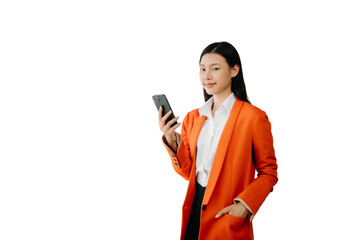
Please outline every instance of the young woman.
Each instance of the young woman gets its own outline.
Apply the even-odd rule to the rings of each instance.
[[[163,133],[162,140],[171,158],[174,170],[189,182],[185,200],[182,209],[182,218],[181,239],[189,240],[198,239],[216,240],[221,239],[240,239],[245,240],[254,239],[253,235],[252,220],[262,204],[277,182],[277,166],[270,123],[266,113],[249,102],[244,83],[240,58],[235,48],[229,42],[217,42],[211,44],[204,49],[199,59],[200,73],[200,79],[204,94],[205,102],[201,107],[189,112],[183,120],[181,134],[174,131],[181,123],[171,126],[179,117],[174,118],[165,125],[165,121],[171,113],[162,116],[162,109],[159,110],[159,121],[160,129]],[[255,170],[257,170],[257,176],[255,179]]]

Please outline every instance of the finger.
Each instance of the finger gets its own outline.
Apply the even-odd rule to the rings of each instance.
[[[174,129],[177,129],[175,128],[173,129],[173,127],[177,127],[176,126],[176,125],[172,127],[171,126],[179,117],[178,116],[174,118],[167,122],[164,127],[163,130],[167,131],[171,133],[175,130]]]
[[[174,122],[178,120],[179,116],[176,116],[176,117],[172,119],[169,121],[168,121],[167,125],[168,123],[170,127]]]
[[[172,111],[171,110],[163,116],[160,120],[160,124],[162,125],[165,125],[165,123],[168,117],[171,115]],[[163,123],[164,121],[164,124]]]
[[[218,214],[214,217],[217,218],[218,218],[225,214],[229,212],[229,209],[227,208],[222,209],[219,213],[216,213]]]
[[[159,111],[159,115],[158,113],[159,122],[161,120],[162,116],[162,106],[160,106]]]
[[[176,140],[177,140],[177,136],[175,130],[182,124],[180,123],[179,123],[175,125],[168,130],[167,129],[167,134],[172,135],[170,134],[174,134],[176,136]],[[170,126],[169,122],[167,125],[168,126]]]
[[[181,124],[181,122],[179,122],[171,128],[173,128],[173,130],[176,130]]]
[[[171,114],[171,111],[170,111],[162,117],[159,118],[159,123],[160,129],[164,130],[162,129],[165,127],[166,123],[165,123],[167,119],[169,116],[168,114]]]
[[[172,110],[170,110],[170,111],[166,113],[163,117],[164,119],[165,117],[165,121],[172,113]]]

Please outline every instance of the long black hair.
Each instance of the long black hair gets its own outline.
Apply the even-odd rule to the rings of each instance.
[[[231,68],[235,66],[236,64],[239,66],[239,70],[238,74],[234,77],[232,78],[231,89],[235,96],[241,100],[250,103],[250,102],[247,95],[245,83],[243,78],[243,74],[242,70],[241,61],[238,53],[234,46],[227,42],[216,42],[209,45],[205,48],[201,54],[199,61],[200,64],[201,62],[201,58],[202,58],[204,54],[211,53],[215,53],[219,54],[225,58],[228,64]],[[210,98],[213,96],[208,94],[207,93],[203,88],[204,98],[205,98],[205,102]]]

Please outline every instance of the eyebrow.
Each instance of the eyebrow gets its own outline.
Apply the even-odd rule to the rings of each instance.
[[[212,64],[211,65],[211,66],[216,65],[222,65],[218,63],[214,63]],[[206,66],[204,64],[200,64],[200,66]]]

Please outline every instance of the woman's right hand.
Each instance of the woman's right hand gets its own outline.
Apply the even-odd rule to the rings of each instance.
[[[171,126],[174,122],[178,120],[179,117],[177,116],[171,120],[166,123],[168,124],[165,124],[165,122],[172,112],[171,111],[166,114],[162,117],[162,105],[159,109],[159,116],[158,114],[159,121],[159,125],[160,129],[163,133],[169,145],[172,149],[173,150],[177,150],[177,146],[176,144],[177,140],[181,141],[181,137],[179,133],[175,132],[175,128],[176,129],[182,124],[180,123],[179,123],[171,127]]]

